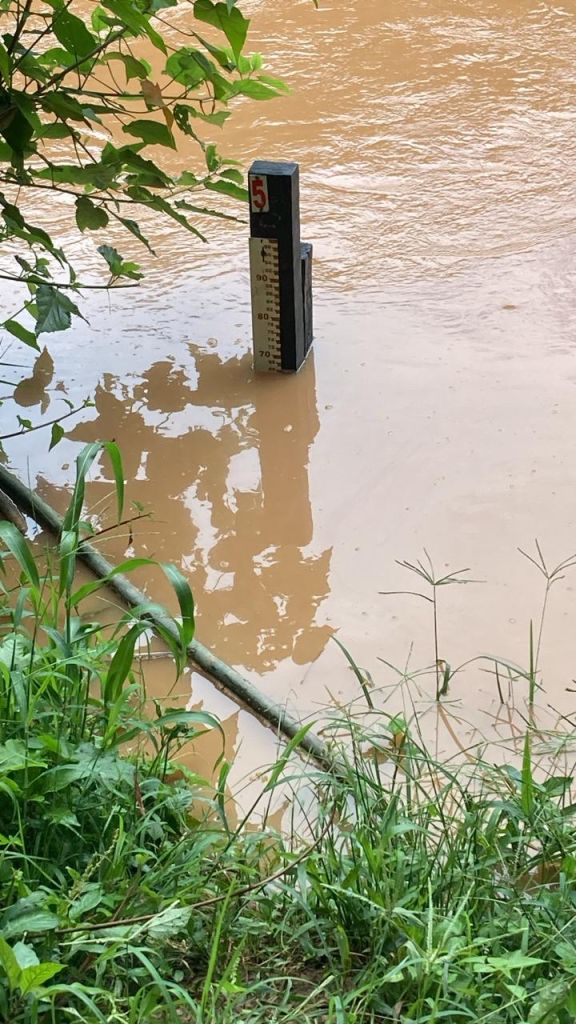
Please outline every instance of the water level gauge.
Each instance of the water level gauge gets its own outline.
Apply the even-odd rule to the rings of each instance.
[[[256,161],[250,169],[248,178],[250,202],[250,265],[252,304],[254,367],[256,371],[296,372],[303,363],[312,342],[311,245],[301,245],[299,214],[299,167],[294,162]]]
[[[282,371],[281,344],[279,264],[278,239],[250,237],[250,259],[254,361],[254,370],[259,371]]]

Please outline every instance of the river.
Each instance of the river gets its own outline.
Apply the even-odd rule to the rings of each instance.
[[[247,0],[252,48],[265,52],[269,72],[284,77],[292,92],[269,103],[241,102],[222,134],[219,146],[247,166],[256,157],[300,162],[303,239],[314,243],[314,353],[297,377],[252,375],[246,225],[211,224],[208,247],[166,224],[153,225],[153,242],[160,255],[148,263],[145,287],[104,297],[93,293],[83,304],[90,323],[48,338],[52,358],[24,371],[15,402],[1,409],[3,433],[13,426],[16,411],[37,421],[65,411],[61,399],[95,398],[50,455],[35,434],[6,443],[10,464],[46,498],[62,509],[80,442],[114,437],[124,453],[129,497],[153,511],[153,519],[134,524],[133,535],[107,539],[101,548],[112,558],[141,553],[181,565],[196,593],[199,640],[303,717],[359,698],[358,684],[331,636],[336,631],[393,711],[418,704],[441,745],[452,742],[433,708],[434,672],[417,673],[434,661],[431,605],[418,597],[384,595],[384,591],[421,590],[419,579],[396,563],[431,557],[438,575],[465,568],[473,584],[438,588],[439,657],[453,666],[484,653],[528,664],[530,619],[538,626],[544,579],[517,548],[533,553],[536,537],[551,567],[575,551],[576,438],[576,113],[573,5],[522,0],[382,0],[320,0],[319,11],[307,0]],[[571,712],[576,650],[575,575],[568,574],[551,591],[540,658],[545,688],[539,703]],[[464,745],[505,733],[489,663],[475,662],[451,680],[445,713]],[[226,719],[230,753],[239,745],[251,765],[268,744],[264,730],[194,674],[191,700],[219,712]],[[105,517],[111,494],[111,472],[103,459],[88,490],[89,507]],[[173,681],[161,658],[150,666],[151,691],[162,696]],[[136,578],[156,600],[171,600],[160,575],[142,573]],[[89,239],[74,240],[78,256],[91,260]],[[527,694],[521,679],[511,686],[519,705]],[[413,678],[398,691],[395,686],[405,673]],[[125,255],[143,255],[124,244]]]

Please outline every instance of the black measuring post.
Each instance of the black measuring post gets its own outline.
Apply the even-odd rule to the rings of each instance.
[[[312,307],[311,274],[312,246],[300,243],[299,168],[295,162],[257,161],[252,164],[249,173],[250,219],[250,259],[254,361],[256,371],[275,371],[296,372],[303,363],[312,341]]]

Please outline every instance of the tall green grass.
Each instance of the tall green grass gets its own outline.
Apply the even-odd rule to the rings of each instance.
[[[528,723],[519,763],[494,765],[479,757],[440,764],[426,749],[417,723],[385,713],[348,651],[365,706],[334,716],[324,733],[334,752],[333,773],[298,761],[293,742],[270,768],[261,793],[265,806],[278,785],[292,788],[292,815],[282,836],[269,827],[231,826],[224,796],[229,767],[222,759],[215,789],[177,762],[180,747],[220,723],[210,714],[150,705],[133,665],[135,645],[147,626],[147,606],[127,612],[106,630],[81,610],[99,583],[77,585],[77,550],[91,529],[82,517],[86,474],[93,459],[105,451],[115,469],[119,519],[123,512],[122,464],[116,447],[89,446],[78,459],[76,484],[54,559],[44,565],[14,527],[0,523],[4,568],[0,639],[0,1018],[14,1024],[59,1024],[78,1020],[113,1024],[346,1024],[477,1022],[500,1024],[567,1024],[576,1018],[576,815],[572,773],[553,762],[537,766],[535,729]],[[178,640],[165,636],[178,669],[194,629],[194,605],[187,583],[173,567],[167,569],[179,602]],[[432,591],[436,663],[439,667],[436,589],[448,582],[422,566]],[[539,628],[525,679],[533,701],[541,635]],[[436,674],[438,700],[447,676]],[[143,564],[133,559],[121,571]]]

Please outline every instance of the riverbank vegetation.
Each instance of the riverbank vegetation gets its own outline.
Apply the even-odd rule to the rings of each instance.
[[[567,1024],[576,1015],[576,840],[569,732],[556,739],[564,754],[537,764],[538,729],[527,725],[520,764],[493,764],[471,755],[462,763],[438,763],[426,750],[417,725],[376,710],[363,693],[364,711],[338,712],[324,733],[334,755],[333,771],[298,761],[293,742],[261,778],[260,824],[254,825],[253,807],[238,824],[226,797],[229,766],[222,757],[211,785],[178,763],[179,750],[204,732],[221,728],[213,715],[148,701],[134,654],[147,629],[146,607],[130,611],[104,629],[84,610],[98,584],[78,584],[75,568],[77,547],[92,529],[83,516],[84,479],[96,445],[79,456],[77,481],[57,551],[45,564],[11,524],[0,524],[4,566],[0,652],[0,1017],[12,1024],[57,1024],[78,1020],[111,1024],[234,1024],[364,1024],[382,1022],[486,1021]],[[166,636],[178,671],[193,630],[192,594],[176,570],[168,569],[179,605],[179,643]],[[263,810],[280,785],[292,792],[292,809],[280,833]],[[122,518],[122,468],[116,447],[108,445],[115,473]]]

